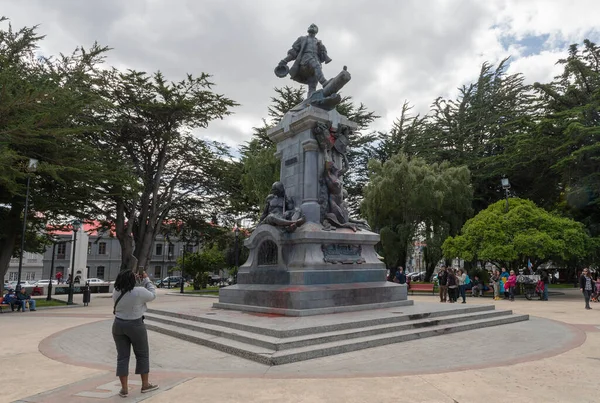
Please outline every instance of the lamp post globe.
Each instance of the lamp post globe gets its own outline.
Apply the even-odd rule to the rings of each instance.
[[[502,188],[505,190],[506,206],[506,212],[508,212],[509,208],[509,203],[508,198],[509,194],[509,190],[511,187],[510,183],[508,179],[509,178],[502,178],[501,181]]]

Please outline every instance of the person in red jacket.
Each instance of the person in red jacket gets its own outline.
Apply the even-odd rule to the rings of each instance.
[[[508,289],[510,301],[514,301],[514,292],[517,282],[517,278],[514,271],[510,269],[510,273],[508,278],[504,286],[506,290],[507,289]]]

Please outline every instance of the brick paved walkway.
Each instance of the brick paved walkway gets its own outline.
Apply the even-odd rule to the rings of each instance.
[[[142,395],[134,384],[139,379],[131,378],[131,393],[127,399],[118,398],[118,382],[114,375],[115,354],[109,330],[111,303],[109,298],[94,298],[90,307],[40,311],[33,313],[0,315],[2,329],[18,328],[18,337],[0,339],[0,361],[4,369],[8,363],[15,362],[14,370],[4,371],[0,402],[96,402],[100,401],[195,402],[430,402],[581,402],[596,401],[595,375],[600,357],[600,308],[585,312],[580,294],[568,290],[565,294],[548,302],[519,300],[513,303],[498,301],[496,306],[552,320],[532,319],[531,326],[518,329],[499,327],[488,336],[486,329],[388,346],[338,356],[271,368],[154,333],[150,334],[152,346],[152,378],[162,386],[154,394]],[[164,309],[173,304],[210,304],[213,300],[162,296],[153,305]],[[415,301],[436,301],[432,296],[416,296]],[[469,299],[469,303],[494,303],[488,299]],[[541,331],[546,337],[541,343],[537,331]],[[503,350],[511,351],[502,360]],[[484,356],[494,358],[485,363]]]

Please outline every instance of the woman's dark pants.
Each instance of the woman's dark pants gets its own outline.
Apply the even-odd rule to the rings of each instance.
[[[465,286],[464,284],[459,286],[460,296],[462,298],[462,302],[466,302],[466,284]]]
[[[115,318],[112,329],[113,338],[117,349],[117,363],[116,376],[127,376],[129,372],[129,365],[131,350],[132,345],[136,358],[136,374],[144,374],[149,373],[149,348],[146,328],[142,318],[134,320],[126,320]]]
[[[592,293],[592,291],[590,290],[585,290],[583,291],[585,302],[585,306],[586,308],[590,308],[590,306],[589,304]]]

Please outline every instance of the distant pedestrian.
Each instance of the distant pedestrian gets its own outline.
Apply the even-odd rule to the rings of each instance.
[[[591,296],[595,292],[596,286],[595,282],[593,280],[590,275],[589,270],[586,268],[584,268],[579,282],[580,288],[584,296],[585,304],[585,309],[592,309],[589,304]]]
[[[467,276],[465,272],[461,269],[459,269],[457,274],[458,288],[462,301],[463,304],[466,303],[466,282]]]
[[[485,286],[483,281],[481,281],[477,275],[475,275],[472,282],[472,287],[471,289],[472,297],[483,297],[484,293],[484,290]]]
[[[147,308],[146,303],[155,299],[156,291],[154,286],[147,276],[146,272],[142,272],[142,287],[136,287],[137,276],[132,270],[126,270],[119,273],[115,282],[113,295],[115,320],[112,328],[112,332],[117,351],[117,365],[116,374],[119,378],[121,384],[120,397],[128,397],[128,385],[129,363],[132,345],[136,359],[136,368],[135,373],[141,376],[142,383],[141,392],[145,393],[158,389],[157,385],[150,384],[148,379],[150,367],[149,360],[149,349],[147,331],[143,319],[143,315]]]
[[[542,271],[541,273],[540,280],[543,282],[544,286],[542,297],[543,302],[544,301],[548,301],[548,290],[550,281],[548,273],[546,271]]]
[[[500,300],[499,294],[500,292],[500,274],[498,270],[494,268],[491,278],[491,283],[493,288],[494,294],[494,300]]]
[[[56,275],[56,279],[58,284],[61,284],[62,282],[63,273],[61,272],[57,272]]]
[[[454,303],[457,301],[458,295],[458,281],[453,269],[448,267],[447,271],[448,275],[447,282],[449,303]]]
[[[506,289],[505,284],[509,276],[509,274],[506,269],[505,267],[501,268],[500,281],[500,292],[504,294],[504,299],[509,299],[509,292],[507,288]]]
[[[595,279],[596,286],[594,294],[592,296],[592,301],[595,302],[599,302],[600,292],[600,275],[596,275],[596,281]]]
[[[505,286],[505,290],[508,290],[509,296],[510,301],[514,301],[514,297],[515,289],[517,282],[517,278],[514,271],[512,269],[508,278],[504,286]]]
[[[87,281],[84,287],[82,292],[83,294],[83,302],[84,306],[88,306],[91,301],[91,292],[89,284],[89,281]]]
[[[394,281],[395,282],[399,284],[406,284],[406,280],[407,278],[405,274],[402,266],[399,266],[397,271],[396,272],[395,276]]]
[[[448,275],[445,266],[442,266],[439,271],[438,274],[438,282],[439,290],[440,302],[446,302],[447,300],[448,294],[447,285]]]

